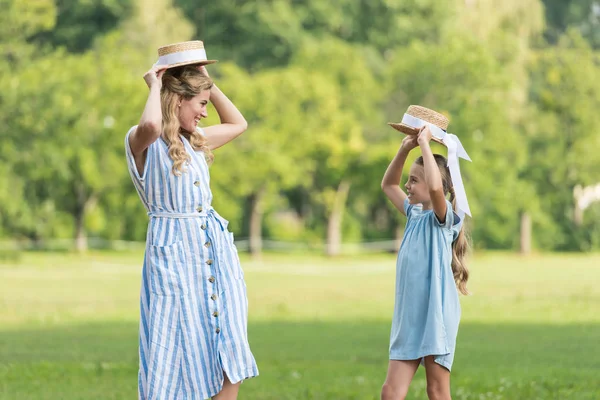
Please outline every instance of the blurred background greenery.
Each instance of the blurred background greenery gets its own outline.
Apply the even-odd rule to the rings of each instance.
[[[446,0],[353,0],[257,1],[223,0],[203,3],[187,0],[1,0],[0,31],[0,237],[23,246],[49,248],[55,240],[64,248],[112,247],[116,241],[144,241],[147,221],[127,173],[123,145],[124,134],[138,121],[148,92],[141,75],[155,62],[158,46],[190,39],[204,40],[208,55],[221,61],[208,70],[246,116],[250,127],[244,135],[217,153],[211,176],[216,208],[227,218],[238,237],[251,239],[240,244],[257,255],[270,240],[310,245],[334,256],[343,250],[342,243],[365,243],[401,237],[403,223],[380,192],[379,181],[403,138],[385,123],[399,121],[409,104],[420,104],[446,113],[451,119],[449,131],[458,134],[474,162],[460,163],[474,217],[470,224],[474,244],[478,249],[551,250],[587,251],[600,248],[600,134],[600,3],[590,0]],[[207,124],[218,122],[213,108]]]

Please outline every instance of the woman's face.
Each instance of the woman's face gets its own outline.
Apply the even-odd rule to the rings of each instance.
[[[188,100],[182,98],[179,108],[179,113],[178,117],[181,128],[188,132],[194,132],[200,120],[208,116],[206,108],[210,97],[210,90],[203,90],[201,93]]]

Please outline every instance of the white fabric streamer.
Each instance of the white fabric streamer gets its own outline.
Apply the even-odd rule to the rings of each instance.
[[[457,210],[458,215],[463,218],[465,214],[471,216],[471,214],[459,166],[459,158],[472,161],[456,135],[448,133],[435,125],[421,119],[405,113],[401,123],[419,129],[425,126],[429,127],[433,136],[442,141],[448,149],[448,164],[455,193],[456,198]]]

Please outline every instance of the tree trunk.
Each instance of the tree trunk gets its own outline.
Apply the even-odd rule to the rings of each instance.
[[[97,201],[97,196],[94,194],[88,195],[83,185],[81,184],[76,186],[76,193],[77,201],[74,212],[75,224],[75,247],[76,251],[82,253],[88,251],[88,245],[87,234],[85,230],[85,217],[90,209],[96,205]]]
[[[340,254],[342,235],[341,231],[342,227],[343,216],[350,187],[350,182],[347,180],[342,180],[338,186],[335,196],[332,209],[328,219],[327,233],[326,254],[328,256],[335,256]]]
[[[262,204],[266,190],[265,187],[261,187],[249,197],[250,205],[249,237],[249,251],[253,258],[259,258],[262,251],[262,227],[263,211]]]
[[[526,255],[530,254],[531,250],[531,240],[532,224],[530,215],[526,212],[523,212],[521,216],[520,235],[520,254]]]
[[[75,228],[76,232],[75,239],[75,248],[77,252],[82,253],[86,252],[88,249],[87,235],[86,234],[84,224],[84,212],[82,211],[75,214]]]

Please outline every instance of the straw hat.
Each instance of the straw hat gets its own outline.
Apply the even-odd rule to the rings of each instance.
[[[155,66],[167,66],[167,68],[171,68],[186,65],[195,64],[204,65],[216,63],[218,60],[208,60],[206,54],[203,42],[198,40],[193,41],[189,41],[172,44],[161,47],[158,50],[159,59],[155,64]]]
[[[449,119],[437,112],[421,106],[411,105],[406,112],[406,115],[414,117],[434,125],[446,132],[449,123]],[[403,122],[401,123],[388,123],[388,125],[401,132],[408,135],[417,135],[419,132],[419,128],[411,126],[408,124]],[[441,144],[445,144],[441,140],[435,137],[432,137],[433,140]]]

